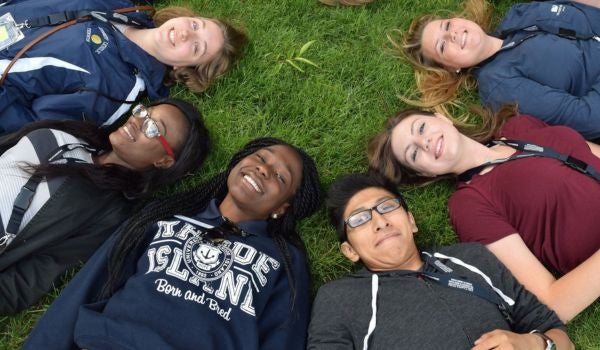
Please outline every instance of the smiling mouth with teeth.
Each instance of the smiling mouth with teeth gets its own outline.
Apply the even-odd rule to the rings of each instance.
[[[435,159],[438,159],[440,156],[442,146],[443,142],[443,136],[441,136],[438,140],[436,144],[435,152],[434,153]]]
[[[169,32],[168,35],[168,37],[173,47],[174,45],[175,47],[175,37],[176,35],[173,27]]]
[[[251,185],[254,190],[259,193],[263,193],[263,192],[254,179],[248,175],[244,175],[243,177],[244,181]]]

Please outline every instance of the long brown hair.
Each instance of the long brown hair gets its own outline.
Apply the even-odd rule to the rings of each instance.
[[[416,109],[407,109],[396,113],[389,117],[385,123],[384,130],[377,134],[369,141],[368,148],[368,153],[369,169],[386,177],[397,184],[422,184],[429,183],[443,179],[454,178],[451,174],[442,176],[438,176],[434,178],[421,176],[411,169],[401,164],[394,156],[391,145],[392,131],[401,121],[416,114],[434,117],[434,113],[427,111]],[[470,110],[481,118],[481,123],[474,125],[455,125],[459,132],[481,143],[486,143],[496,136],[507,119],[517,114],[517,109],[515,105],[508,105],[503,107],[494,114],[488,109],[477,106],[471,107]]]
[[[171,69],[165,79],[165,83],[168,85],[178,82],[185,84],[188,89],[197,93],[204,91],[213,83],[215,79],[227,72],[231,67],[236,59],[241,55],[241,51],[248,41],[247,35],[242,31],[237,29],[225,21],[211,17],[210,20],[217,24],[223,33],[224,43],[221,49],[210,62],[192,67],[181,67],[176,70]],[[153,21],[157,27],[171,19],[179,17],[198,17],[193,11],[185,7],[178,7],[172,6],[160,10],[155,13],[153,17]]]
[[[427,14],[414,19],[405,33],[395,30],[388,33],[388,39],[394,48],[412,65],[415,70],[415,79],[420,96],[401,96],[402,101],[420,108],[433,108],[440,113],[448,115],[450,110],[448,106],[459,104],[456,100],[461,88],[469,90],[476,86],[476,82],[470,73],[470,69],[466,69],[459,72],[448,71],[445,67],[423,55],[421,40],[425,26],[432,21],[444,18],[457,17],[468,19],[476,23],[486,32],[490,30],[493,9],[486,0],[464,0],[463,5],[463,10],[458,13],[432,14]],[[401,34],[401,39],[396,39],[394,34]]]

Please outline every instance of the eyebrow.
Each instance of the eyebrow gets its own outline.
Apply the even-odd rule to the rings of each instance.
[[[439,40],[440,42],[439,36],[436,40],[435,45],[435,50],[433,50],[437,53],[436,54],[440,55],[440,53],[438,49],[439,47]],[[444,21],[440,20],[440,25],[439,27],[440,31],[442,30],[443,22]]]
[[[160,123],[163,127],[164,131],[163,136],[166,136],[167,134],[167,129],[166,125],[163,120],[159,120]]]
[[[362,211],[369,209],[372,207],[365,207],[361,206],[361,207],[356,208],[351,212],[350,212],[348,216],[350,216]],[[379,204],[383,201],[393,198],[393,196],[387,195],[386,195],[379,198],[374,202],[375,204],[373,205],[377,205]]]
[[[410,131],[412,137],[414,134],[414,126],[415,124],[418,120],[418,118],[415,118],[411,124]],[[404,155],[405,153],[405,158],[408,159],[408,157],[406,157],[406,154],[409,150],[410,144],[405,147]]]
[[[199,55],[201,56],[205,55],[207,51],[207,42],[205,41],[202,42],[203,46],[202,44],[203,49],[201,54]]]

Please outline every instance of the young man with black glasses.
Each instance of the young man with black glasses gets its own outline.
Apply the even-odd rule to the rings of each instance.
[[[337,180],[330,188],[328,202],[332,223],[336,228],[342,252],[350,261],[363,263],[364,268],[340,280],[328,283],[320,289],[315,301],[309,330],[308,349],[476,349],[573,349],[564,326],[555,314],[528,292],[492,254],[479,244],[460,244],[429,251],[419,251],[412,236],[418,231],[414,218],[396,187],[383,179],[356,173]]]

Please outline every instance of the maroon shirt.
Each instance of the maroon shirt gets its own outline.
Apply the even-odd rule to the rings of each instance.
[[[475,175],[469,184],[459,181],[456,191],[449,200],[449,216],[461,241],[475,241],[484,244],[492,243],[513,233],[519,233],[525,243],[537,258],[550,269],[563,273],[570,271],[594,253],[600,248],[600,182],[565,165],[560,161],[544,157],[530,157],[500,164],[484,175]],[[550,126],[539,120],[528,116],[512,117],[503,128],[499,137],[521,140],[552,148],[560,153],[571,155],[593,166],[596,170],[600,172],[600,159],[594,156],[582,136],[572,129],[562,126]]]

